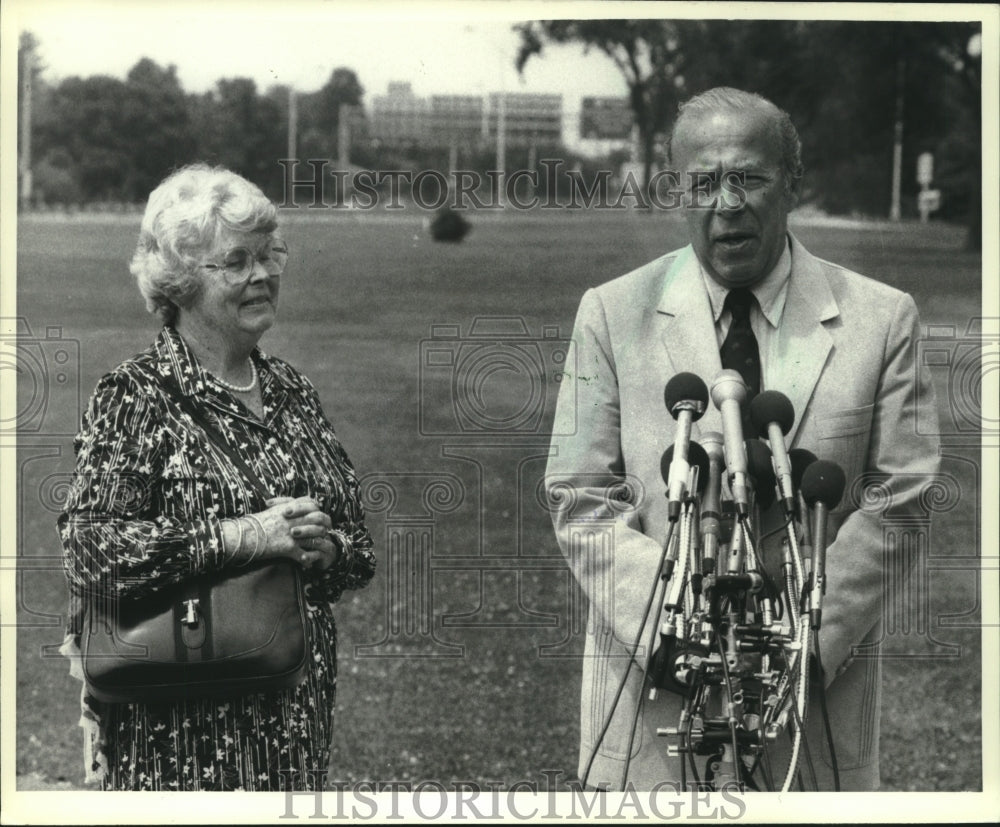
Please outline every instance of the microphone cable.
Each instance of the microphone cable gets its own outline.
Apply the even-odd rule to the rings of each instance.
[[[677,577],[678,589],[669,593],[669,603],[672,611],[680,609],[681,617],[676,622],[683,630],[683,612],[684,590],[688,583],[688,567],[691,563],[692,524],[694,520],[694,514],[692,510],[684,506],[677,522],[671,521],[670,535],[675,530],[673,526],[680,526],[680,535],[678,543],[678,557],[679,565],[672,572],[672,578],[660,578],[663,582],[661,603],[666,600],[671,579]],[[645,678],[641,686],[639,699],[634,712],[625,756],[622,779],[622,788],[625,789],[632,756],[632,749],[638,725],[638,720],[647,696]],[[655,623],[650,631],[649,650],[651,656],[654,651],[658,630]],[[673,630],[676,636],[678,625]],[[669,543],[664,546],[669,549]],[[683,758],[681,764],[683,769]]]
[[[768,539],[778,533],[786,530],[792,523],[792,518],[788,518],[785,522],[760,537],[757,541],[758,545],[762,545]]]
[[[834,788],[837,792],[841,791],[839,769],[833,738],[831,724],[827,704],[825,682],[825,676],[820,653],[819,630],[813,630],[813,655],[820,699],[821,712],[824,725],[825,734],[829,745],[834,782]]]
[[[690,715],[687,723],[686,732],[687,756],[697,788],[700,790],[702,784],[699,772],[697,766],[692,745],[692,740],[694,721],[694,716]],[[703,690],[700,686],[696,694],[700,696]]]
[[[764,540],[787,528],[790,523],[790,520],[759,538],[755,542],[751,539],[752,525],[748,517],[744,516],[739,518],[739,522],[745,533],[746,543],[756,561],[757,566],[756,571],[761,576],[763,583],[761,591],[763,597],[771,598],[776,613],[774,619],[781,620],[783,616],[783,611],[781,601],[781,592],[763,563],[761,556],[757,554],[757,549],[762,549]]]
[[[629,660],[612,702],[611,707],[591,752],[581,779],[581,784],[585,787],[598,751],[610,726],[626,684],[633,664],[637,666],[636,655],[641,643],[641,636],[657,593],[666,589],[666,580],[661,576],[676,524],[672,520],[668,525],[668,531],[662,549],[657,570],[657,578],[650,592],[636,638],[629,656]],[[641,707],[645,681],[643,680],[638,703]]]
[[[737,786],[742,787],[742,778],[741,765],[736,732],[736,723],[732,713],[733,695],[733,689],[728,664],[720,630],[716,626],[716,642],[721,658],[724,681],[726,686],[728,708],[727,712],[733,752],[733,760],[734,772]]]
[[[793,706],[793,714],[796,725],[803,734],[801,741],[802,754],[805,759],[813,789],[818,792],[818,782],[808,743],[808,739],[805,736],[805,729],[797,708]],[[799,772],[801,782],[801,768]],[[789,734],[791,738],[791,732]]]

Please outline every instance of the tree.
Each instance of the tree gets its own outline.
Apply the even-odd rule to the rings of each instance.
[[[194,159],[196,154],[196,142],[192,132],[188,100],[176,76],[176,68],[173,64],[164,69],[148,58],[142,58],[129,72],[126,79],[123,107],[123,122],[124,136],[131,151],[131,177],[128,188],[134,200],[142,200],[173,169]]]
[[[903,205],[914,215],[917,187],[913,172],[920,152],[935,151],[949,209],[968,208],[970,245],[981,243],[980,89],[981,70],[975,37],[981,33],[979,23],[740,20],[673,21],[561,21],[517,23],[521,44],[516,64],[519,70],[548,43],[579,43],[586,49],[597,48],[614,61],[629,86],[631,103],[642,141],[643,161],[648,176],[658,137],[671,127],[679,102],[715,86],[732,86],[764,95],[789,112],[800,133],[807,172],[803,197],[832,212],[858,212],[883,216],[889,213],[895,119],[899,101],[904,114]]]
[[[124,123],[122,103],[126,95],[125,83],[115,78],[99,75],[86,78],[72,77],[66,79],[53,89],[44,112],[39,111],[35,124],[35,139],[40,159],[53,158],[52,154],[62,150],[70,159],[81,196],[87,200],[128,200],[132,197],[126,188],[131,176],[133,147],[129,146]],[[49,194],[56,200],[61,200],[58,194]]]
[[[333,70],[326,84],[317,91],[299,96],[299,131],[300,157],[311,158],[335,158],[337,154],[341,110],[342,106],[360,106],[364,90],[353,70],[345,67],[339,67]]]
[[[704,24],[700,21],[642,20],[557,20],[526,22],[513,26],[522,39],[515,65],[520,73],[531,57],[542,54],[546,42],[561,44],[576,42],[583,44],[585,52],[595,47],[612,60],[628,84],[630,102],[641,144],[645,186],[649,183],[654,162],[657,140],[670,126],[680,101],[687,97],[686,73],[703,39]]]
[[[256,183],[267,192],[274,192],[275,181],[281,181],[281,169],[276,160],[284,156],[286,127],[284,110],[274,97],[258,95],[255,82],[248,78],[220,79],[212,92],[191,100],[201,156],[206,161],[224,166]]]
[[[946,69],[949,81],[945,96],[947,122],[951,127],[939,146],[940,188],[952,186],[956,196],[963,192],[968,196],[967,221],[967,248],[978,251],[982,249],[982,113],[981,94],[982,84],[981,45],[982,31],[979,23],[956,23],[936,26],[925,31],[925,54]]]

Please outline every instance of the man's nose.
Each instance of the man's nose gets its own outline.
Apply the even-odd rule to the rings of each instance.
[[[745,208],[747,199],[746,191],[723,182],[717,191],[714,201],[714,211],[719,214],[730,215],[739,213]]]

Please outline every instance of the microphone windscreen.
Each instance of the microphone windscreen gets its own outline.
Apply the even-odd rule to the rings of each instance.
[[[692,422],[700,419],[707,407],[708,397],[708,388],[702,379],[695,374],[688,372],[682,372],[671,378],[665,386],[664,397],[666,408],[673,418],[677,419],[681,410],[690,410],[692,414]],[[679,407],[679,403],[688,403]]]
[[[710,472],[710,462],[707,452],[697,442],[692,440],[688,445],[688,464],[692,467],[697,466],[699,470],[698,475],[698,494],[702,493],[707,485]],[[670,482],[670,468],[674,455],[674,445],[670,445],[662,454],[660,466],[661,476],[665,484],[669,486]]]
[[[773,422],[777,423],[784,435],[788,434],[794,422],[794,409],[790,400],[783,393],[773,390],[768,390],[760,393],[750,402],[749,409],[750,419],[754,429],[760,437],[768,438],[768,425]]]
[[[788,452],[789,459],[791,466],[793,487],[796,490],[800,489],[803,474],[808,467],[813,463],[817,461],[817,456],[805,448],[795,448]]]
[[[755,482],[758,503],[762,509],[768,508],[776,499],[776,478],[773,467],[771,452],[767,445],[759,440],[746,440],[745,445],[747,460],[747,473]]]
[[[821,501],[830,511],[838,505],[843,495],[846,485],[846,480],[844,472],[840,466],[833,462],[822,460],[818,460],[807,467],[803,475],[800,490],[807,503],[812,506]]]

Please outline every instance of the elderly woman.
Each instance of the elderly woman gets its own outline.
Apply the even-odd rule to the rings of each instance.
[[[100,379],[76,441],[77,469],[59,525],[77,622],[83,597],[143,597],[198,575],[246,565],[251,559],[288,558],[303,567],[311,650],[309,676],[294,689],[219,699],[140,704],[100,704],[84,690],[82,720],[92,753],[87,779],[100,778],[106,790],[262,790],[311,789],[320,784],[330,756],[336,680],[336,630],[331,607],[345,589],[362,588],[373,576],[375,565],[354,470],[325,415],[313,384],[289,364],[259,350],[258,341],[275,321],[281,278],[289,252],[277,231],[277,209],[254,184],[227,170],[194,164],[171,175],[150,195],[131,269],[148,306],[165,324],[152,346]],[[265,499],[191,420],[183,416],[176,393],[186,394],[205,413],[225,441],[272,490]],[[75,656],[79,622],[71,631],[63,651]],[[173,377],[177,393],[165,392],[163,379]]]

